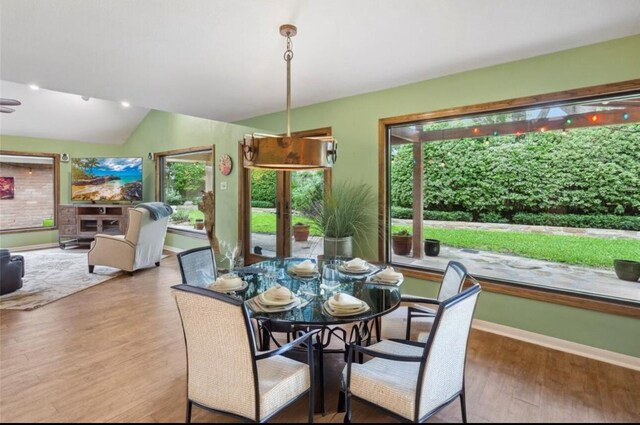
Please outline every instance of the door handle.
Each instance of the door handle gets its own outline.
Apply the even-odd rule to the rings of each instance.
[[[284,203],[285,204],[284,214],[287,218],[290,214],[290,205],[288,201]]]
[[[275,213],[277,218],[281,217],[280,216],[280,202],[276,200],[276,209]]]

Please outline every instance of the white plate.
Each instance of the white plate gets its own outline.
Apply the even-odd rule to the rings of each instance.
[[[295,301],[295,295],[294,297],[287,300],[273,300],[265,296],[265,293],[262,293],[257,296],[256,301],[263,305],[268,306],[284,306],[290,304]]]
[[[338,317],[347,316],[352,316],[361,314],[366,312],[370,310],[370,308],[367,304],[363,302],[363,306],[361,309],[345,311],[335,311],[328,302],[327,300],[323,305],[325,312],[332,316]]]
[[[294,267],[292,267],[288,269],[288,273],[301,277],[311,277],[317,274],[318,272],[317,268],[315,268],[311,270],[299,270]]]
[[[370,283],[384,285],[398,285],[401,281],[401,279],[390,280],[386,279],[382,279],[377,276],[372,276],[369,280]]]
[[[248,287],[248,283],[246,281],[242,281],[242,285],[237,287],[220,287],[220,285],[215,283],[208,286],[208,288],[217,292],[230,292],[244,290]]]
[[[351,269],[345,266],[341,265],[337,267],[340,272],[341,272],[349,274],[363,274],[370,273],[373,269],[368,266],[363,269]]]
[[[274,313],[287,311],[293,309],[293,308],[302,306],[302,301],[299,297],[295,297],[293,302],[289,304],[282,306],[265,306],[259,301],[258,296],[253,298],[246,301],[251,309],[257,312]]]

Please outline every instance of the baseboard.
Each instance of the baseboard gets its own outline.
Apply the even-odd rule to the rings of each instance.
[[[481,320],[474,319],[473,324],[474,329],[496,334],[534,344],[596,360],[635,370],[640,371],[640,358],[610,351],[553,337]]]
[[[182,249],[166,245],[164,245],[163,248],[165,250],[173,253],[176,254],[181,252],[185,250],[183,249]]]
[[[59,244],[56,242],[52,242],[52,243],[33,245],[17,247],[13,247],[9,248],[11,252],[29,251],[34,250],[42,249],[55,248],[59,247]]]

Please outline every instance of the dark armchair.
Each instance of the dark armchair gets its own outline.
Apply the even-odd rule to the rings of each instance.
[[[21,288],[23,284],[22,279],[24,276],[24,258],[19,255],[11,255],[8,249],[0,249],[0,295],[11,293]]]

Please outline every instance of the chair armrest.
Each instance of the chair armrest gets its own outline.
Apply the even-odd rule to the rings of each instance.
[[[320,332],[320,330],[314,330],[298,338],[271,351],[266,352],[256,355],[256,360],[260,360],[282,354],[305,342],[310,338],[316,334]],[[309,347],[312,344],[307,343]]]
[[[405,356],[393,354],[386,353],[373,350],[359,345],[355,343],[351,343],[349,347],[349,351],[348,362],[349,366],[352,363],[355,352],[360,352],[368,355],[373,357],[377,357],[389,360],[397,361],[410,362],[418,362],[422,361],[422,356]],[[420,346],[424,346],[421,343]],[[415,345],[413,344],[407,344],[410,345]]]
[[[112,235],[104,234],[96,234],[94,238],[97,244],[99,240],[103,240],[106,241],[106,240],[118,242],[127,244],[128,245],[133,248],[135,248],[135,245],[131,242],[125,239],[121,236],[120,237]]]
[[[403,294],[402,296],[401,294],[401,302],[413,302],[418,303],[435,304],[439,304],[438,300],[433,298],[427,297],[416,296],[416,295]]]

